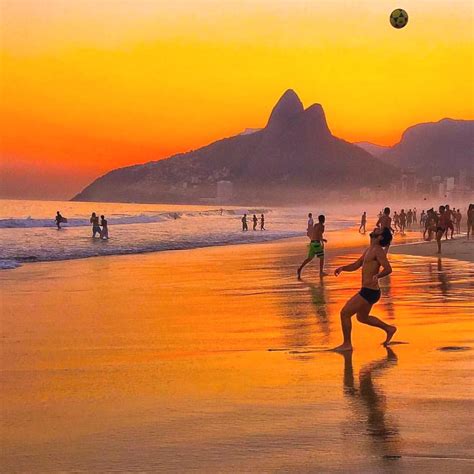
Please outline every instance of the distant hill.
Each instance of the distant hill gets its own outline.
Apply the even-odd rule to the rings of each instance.
[[[372,155],[376,157],[380,157],[383,153],[389,150],[391,148],[388,146],[384,146],[371,143],[367,142],[357,142],[353,144],[356,145],[363,149]]]
[[[271,201],[284,202],[311,199],[326,190],[348,190],[381,185],[397,178],[399,171],[383,163],[359,147],[333,136],[328,127],[322,105],[315,104],[305,109],[294,90],[287,90],[274,107],[264,129],[220,140],[194,151],[180,154],[161,160],[114,170],[93,182],[72,199],[84,201],[166,202],[195,202],[201,199],[216,196],[217,181],[224,180],[233,182],[235,202]]]
[[[425,176],[440,176],[444,177],[457,176],[462,169],[472,176],[474,169],[474,121],[468,120],[457,120],[446,118],[437,122],[418,124],[407,129],[403,134],[400,142],[379,156],[382,161],[403,169],[411,169]]]

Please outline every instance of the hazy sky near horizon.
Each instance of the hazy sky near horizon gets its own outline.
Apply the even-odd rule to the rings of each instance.
[[[466,0],[357,0],[230,0],[127,0],[46,0],[0,0],[0,197],[71,197],[92,179],[113,168],[158,159],[210,143],[217,139],[236,134],[248,127],[263,127],[275,102],[288,87],[296,91],[306,107],[316,102],[323,105],[332,134],[350,141],[367,141],[387,145],[396,143],[408,125],[445,118],[474,119],[473,88],[473,2]],[[401,5],[410,16],[406,29],[396,30],[387,22],[390,12]]]

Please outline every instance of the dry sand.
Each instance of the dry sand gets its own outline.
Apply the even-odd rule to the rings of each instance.
[[[454,239],[442,240],[441,258],[448,258],[461,260],[465,261],[474,262],[474,239],[467,240],[466,237],[459,237],[459,236]],[[391,254],[401,254],[418,256],[433,257],[438,258],[436,241],[435,240],[428,242],[420,242],[409,244],[404,244],[392,246],[390,250]]]
[[[2,391],[0,395],[2,448],[0,462],[4,472],[109,472],[114,471],[183,472],[472,472],[474,467],[471,437],[473,416],[472,387],[473,336],[472,317],[473,265],[467,262],[391,255],[394,273],[383,282],[383,296],[374,313],[399,327],[395,340],[405,342],[388,351],[380,346],[384,334],[354,321],[354,354],[346,356],[322,351],[340,342],[339,312],[346,299],[359,289],[360,273],[319,279],[315,265],[309,266],[301,283],[296,280],[296,267],[306,254],[306,240],[297,239],[285,242],[27,265],[16,270],[1,272]],[[331,235],[328,247],[329,271],[359,255],[348,248],[347,235]],[[364,242],[357,236],[351,245]]]

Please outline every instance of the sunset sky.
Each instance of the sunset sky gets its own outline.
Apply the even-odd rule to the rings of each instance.
[[[69,198],[93,179],[113,168],[163,158],[240,132],[246,127],[264,127],[272,107],[287,87],[296,90],[306,107],[317,101],[323,105],[332,133],[348,141],[367,141],[387,145],[396,143],[406,127],[420,122],[435,121],[445,117],[474,119],[473,76],[473,9],[471,0],[323,0],[44,0],[0,0],[0,197]],[[395,31],[388,23],[389,12],[398,7],[406,9],[410,17],[407,28]]]

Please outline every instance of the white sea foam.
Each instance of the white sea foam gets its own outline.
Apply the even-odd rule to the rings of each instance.
[[[0,219],[0,237],[2,244],[0,251],[0,269],[11,269],[28,262],[63,260],[100,256],[130,254],[159,251],[191,249],[201,247],[229,245],[243,243],[255,243],[303,235],[306,231],[306,211],[299,209],[250,209],[242,208],[220,209],[191,206],[187,208],[180,208],[176,206],[132,205],[96,203],[92,206],[86,203],[54,203],[45,212],[44,204],[34,203],[27,208],[33,217],[22,217],[28,214],[10,209],[9,213],[17,214],[12,217]],[[91,207],[102,210],[108,219],[110,240],[92,239],[88,211]],[[63,215],[70,216],[63,229],[57,230],[53,219],[45,219],[44,215],[54,215],[57,208],[63,209]],[[256,232],[252,231],[252,217],[254,213],[259,217],[261,213],[265,214],[265,231],[260,231],[260,222]],[[353,225],[353,221],[331,219],[328,229],[335,229]],[[249,232],[241,232],[241,217],[245,212],[248,216]]]

